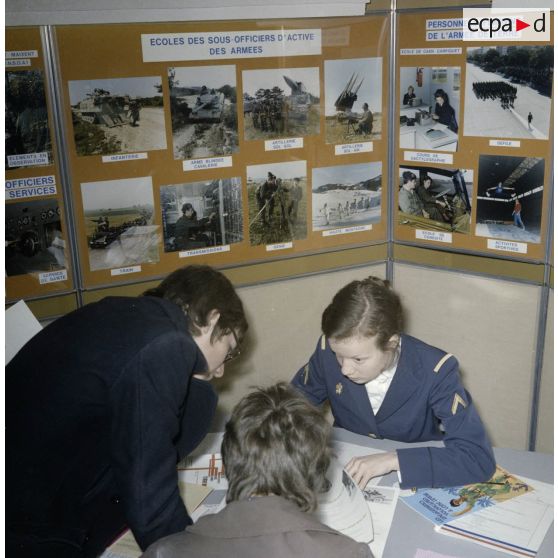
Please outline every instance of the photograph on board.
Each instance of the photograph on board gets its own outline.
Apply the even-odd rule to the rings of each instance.
[[[300,137],[319,134],[320,128],[320,85],[319,68],[314,67],[306,68],[291,68],[256,70],[242,71],[244,128],[245,141],[287,137]]]
[[[60,208],[57,199],[51,198],[41,200],[25,201],[5,204],[5,271],[7,276],[11,276],[56,271],[66,268],[66,245],[61,228]]]
[[[52,164],[53,160],[45,91],[44,77],[42,72],[38,70],[28,70],[24,71],[5,71],[5,170],[22,167],[37,166]]]
[[[513,241],[541,243],[541,226],[543,205],[544,159],[536,157],[525,157],[481,155],[479,159],[479,174],[476,205],[476,224],[475,235]]]
[[[318,168],[314,168],[312,172],[312,231],[319,231],[349,227],[358,225],[378,223],[381,219],[382,173],[382,162],[377,162]]]
[[[82,183],[81,188],[90,270],[112,269],[145,263],[155,263],[159,261],[158,245],[159,241],[159,226],[154,224],[154,206],[151,177],[139,177],[130,179],[122,179]]]
[[[161,77],[156,76],[138,77],[68,81],[72,117],[72,121],[76,151],[79,156],[120,154],[166,149],[166,139]]]
[[[291,241],[306,238],[307,234],[306,209],[307,201],[306,190],[307,184],[306,161],[293,161],[289,162],[247,166],[247,187],[249,210],[249,232],[251,245],[266,245]]]
[[[398,218],[399,224],[418,229],[464,233],[470,233],[471,213],[471,202],[473,187],[473,170],[461,169],[442,168],[427,166],[406,166],[399,167]]]
[[[165,252],[196,250],[202,248],[228,245],[243,241],[243,224],[241,178],[236,177],[162,186],[160,190],[160,195]]]
[[[325,60],[324,65],[325,93],[325,114],[326,142],[330,144],[341,144],[368,141],[381,138],[382,111],[382,58],[366,58],[335,60]]]
[[[229,155],[238,152],[238,132],[236,70],[234,65],[223,65],[219,66],[177,67],[167,69],[170,97],[174,159],[184,160]]]
[[[552,46],[527,45],[523,46],[491,46],[469,47],[467,53],[464,135],[499,138],[538,139],[548,140],[551,116],[553,71],[554,62]]]
[[[432,150],[453,152],[457,150],[460,114],[461,72],[460,67],[401,67],[400,72],[399,115],[400,127],[400,148],[423,150]]]

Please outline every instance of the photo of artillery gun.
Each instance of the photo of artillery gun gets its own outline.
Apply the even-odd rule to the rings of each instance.
[[[356,83],[359,78],[359,76],[353,73],[342,91],[338,97],[334,104],[337,112],[337,117],[339,121],[343,121],[351,115],[353,106],[358,97],[357,94],[365,78],[362,78],[357,86]]]

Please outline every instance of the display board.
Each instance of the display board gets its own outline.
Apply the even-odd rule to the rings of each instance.
[[[272,21],[76,26],[56,27],[56,36],[77,234],[83,283],[86,288],[164,274],[190,262],[224,266],[387,240],[387,136],[389,17],[381,16],[353,18]]]
[[[552,113],[553,45],[548,42],[464,42],[462,11],[436,12],[398,14],[396,86],[398,139],[395,155],[395,190],[394,240],[425,244],[435,247],[479,252],[518,259],[544,260],[547,233],[552,170]],[[553,23],[548,13],[547,26]]]
[[[5,73],[5,275],[6,299],[11,300],[40,296],[72,289],[73,285],[69,266],[70,256],[67,245],[62,189],[56,165],[57,152],[53,137],[52,115],[50,109],[40,33],[38,28],[7,29],[5,35],[6,48]]]

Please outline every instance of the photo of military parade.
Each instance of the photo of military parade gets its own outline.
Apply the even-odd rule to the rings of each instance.
[[[336,229],[358,225],[378,223],[381,219],[382,175],[382,162],[367,163],[319,168],[314,168],[312,172],[312,231],[319,231]]]
[[[134,178],[81,183],[82,200],[86,231],[90,271],[112,269],[145,263],[155,263],[159,261],[158,245],[159,241],[159,226],[154,224],[154,207],[151,176]]]
[[[399,166],[399,187],[398,199],[399,213],[399,224],[404,225],[417,229],[464,233],[470,233],[471,211],[471,202],[473,187],[473,171],[464,169],[448,169],[435,167],[409,166]]]
[[[516,241],[536,243],[541,242],[541,225],[543,205],[544,173],[544,159],[537,157],[524,157],[481,155],[479,159],[479,175],[477,197],[475,234],[479,236]]]
[[[238,151],[238,130],[236,72],[234,65],[221,65],[223,66],[177,67],[168,69],[168,78],[170,97],[174,158],[182,160],[228,155]]]
[[[460,67],[401,67],[400,73],[399,113],[400,133],[399,147],[404,148],[449,151],[453,152],[457,150],[459,130],[460,113],[461,71]]]
[[[77,154],[81,156],[119,154],[166,149],[166,140],[161,77],[157,76],[147,77],[68,81],[74,138]]]
[[[382,58],[357,58],[359,59],[326,60],[324,64],[326,142],[330,144],[342,144],[381,139],[382,112]]]
[[[242,71],[243,93],[244,133],[246,141],[289,137],[300,137],[319,134],[320,128],[320,85],[319,68],[290,68]]]
[[[251,245],[266,245],[291,241],[306,238],[307,234],[306,208],[307,202],[306,189],[307,185],[306,166],[306,161],[293,161],[280,163],[247,166],[247,187],[249,210],[249,232]]]
[[[240,177],[210,180],[199,182],[162,186],[160,191],[164,244],[164,252],[186,251],[209,247],[229,245],[243,241],[243,222],[241,181]]]
[[[551,101],[554,59],[552,46],[514,45],[509,46],[473,47],[467,49],[465,112],[464,135],[501,138],[548,139],[551,116]]]
[[[66,244],[61,231],[60,207],[56,199],[45,199],[5,204],[5,271],[7,276],[21,275],[61,270],[66,268],[66,256],[65,252]]]
[[[52,148],[49,127],[43,73],[38,70],[28,70],[24,71],[5,71],[5,170],[14,169],[23,166],[35,166],[52,164]],[[46,154],[38,159],[36,164],[22,163],[20,158],[15,156],[27,154]]]

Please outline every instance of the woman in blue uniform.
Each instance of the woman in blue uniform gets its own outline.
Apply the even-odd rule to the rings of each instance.
[[[457,359],[452,355],[402,333],[403,315],[400,299],[388,282],[376,277],[369,277],[363,280],[351,282],[338,292],[322,315],[322,336],[308,363],[297,372],[292,383],[316,405],[329,400],[336,425],[358,434],[407,442],[443,440],[445,447],[416,447],[367,456],[353,458],[347,465],[347,470],[362,488],[374,477],[398,470],[402,488],[421,487],[446,487],[486,481],[495,471],[495,462],[490,442],[470,396],[461,383]]]

